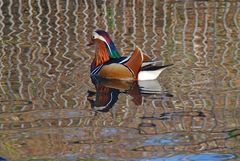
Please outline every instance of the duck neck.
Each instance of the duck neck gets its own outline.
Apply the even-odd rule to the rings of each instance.
[[[103,64],[109,60],[110,60],[109,53],[108,55],[108,50],[104,42],[99,42],[96,49],[95,57],[94,62],[95,60],[95,66],[99,66],[99,65]]]
[[[110,41],[109,46],[108,44],[109,48],[109,52],[110,58],[120,58],[121,57],[115,46],[116,45],[112,42],[114,41]]]

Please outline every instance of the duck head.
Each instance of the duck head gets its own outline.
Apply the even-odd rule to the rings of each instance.
[[[118,58],[120,58],[121,57],[114,44],[109,35],[106,31],[102,30],[97,30],[92,33],[91,41],[88,45],[88,46],[95,45],[96,49],[95,54],[95,58],[92,65],[97,66],[98,66],[106,62],[111,59]]]

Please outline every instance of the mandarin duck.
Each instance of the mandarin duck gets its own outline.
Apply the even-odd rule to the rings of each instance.
[[[106,31],[102,30],[97,30],[93,32],[90,43],[89,42],[88,46],[95,45],[95,57],[91,64],[91,76],[98,76],[104,78],[110,79],[127,80],[153,80],[157,78],[163,70],[172,65],[173,64],[162,66],[156,65],[156,62],[152,61],[150,57],[142,52],[140,48],[136,47],[134,51],[128,56],[121,56],[118,51],[115,45]]]

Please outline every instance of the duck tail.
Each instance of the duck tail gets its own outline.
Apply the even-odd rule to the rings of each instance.
[[[152,80],[157,79],[157,78],[161,73],[164,70],[168,67],[174,65],[172,64],[168,64],[170,65],[158,66],[147,66],[142,68],[138,75],[138,80]]]
[[[141,66],[143,62],[144,57],[139,47],[136,47],[131,56],[129,60],[125,63],[124,64],[132,73],[134,75],[134,79],[137,80],[139,71],[140,71],[141,67]]]

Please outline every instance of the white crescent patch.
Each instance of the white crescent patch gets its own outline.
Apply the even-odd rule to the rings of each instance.
[[[111,54],[112,54],[111,49],[104,37],[100,35],[95,31],[94,31],[92,35],[94,38],[95,39],[99,39],[104,42],[105,42],[105,43],[107,46]]]

